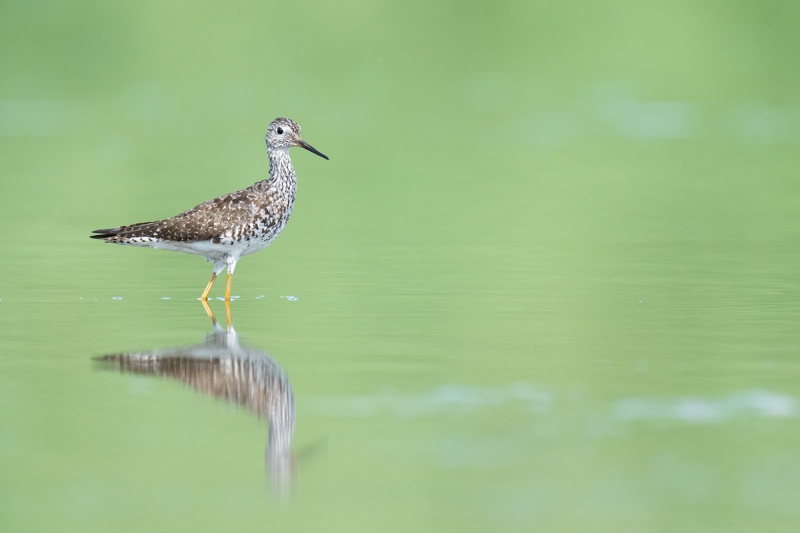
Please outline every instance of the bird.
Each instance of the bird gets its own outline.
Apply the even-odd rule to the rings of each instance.
[[[269,178],[255,183],[247,188],[212,199],[175,216],[166,219],[95,230],[90,237],[109,243],[178,251],[202,256],[214,264],[212,276],[201,296],[200,301],[206,301],[217,276],[227,267],[227,280],[225,301],[230,301],[232,275],[240,258],[265,248],[278,236],[288,222],[294,204],[296,189],[296,175],[289,154],[290,147],[301,147],[325,159],[330,158],[301,139],[301,127],[289,118],[279,117],[272,121],[267,128],[265,139],[270,164]]]

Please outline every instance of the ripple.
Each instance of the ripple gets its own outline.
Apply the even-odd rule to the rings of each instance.
[[[443,384],[429,391],[416,394],[404,394],[393,391],[381,391],[371,394],[348,396],[331,396],[312,399],[311,403],[316,411],[329,416],[362,417],[393,415],[401,418],[446,415],[470,415],[496,410],[521,409],[533,416],[557,416],[574,412],[575,394],[558,394],[532,383],[518,382],[502,387],[480,387],[457,384]],[[797,417],[797,399],[781,393],[762,390],[745,390],[717,398],[700,396],[664,398],[652,397],[637,397],[614,399],[589,415],[586,421],[590,428],[612,424],[654,421],[671,421],[693,424],[712,424],[751,417],[777,419]],[[580,401],[602,406],[603,402],[581,394]]]
[[[796,400],[789,396],[768,391],[754,390],[736,393],[730,396],[716,399],[699,397],[678,398],[674,399],[629,398],[618,401],[613,412],[614,418],[621,421],[672,419],[692,423],[717,423],[736,418],[751,416],[770,418],[787,418],[796,416]]]

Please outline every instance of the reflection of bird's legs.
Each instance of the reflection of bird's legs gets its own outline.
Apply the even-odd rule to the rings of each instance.
[[[230,305],[230,300],[226,298],[225,302],[226,316],[227,322],[227,326],[229,330],[232,328],[231,310]]]
[[[210,307],[205,299],[201,299],[201,302],[208,316],[211,320],[214,327],[215,325],[216,327],[217,321]],[[230,318],[228,318],[229,324],[230,322]]]

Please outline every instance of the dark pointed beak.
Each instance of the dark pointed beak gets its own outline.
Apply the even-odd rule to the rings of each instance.
[[[301,139],[296,140],[297,145],[329,161],[329,157],[315,149],[315,148]]]

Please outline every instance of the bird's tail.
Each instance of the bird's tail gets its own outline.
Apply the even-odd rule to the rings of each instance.
[[[147,240],[153,237],[153,222],[145,222],[112,228],[100,229],[92,231],[93,235],[89,238],[102,240],[112,243],[126,243],[130,244],[132,239],[136,240],[143,239]]]

